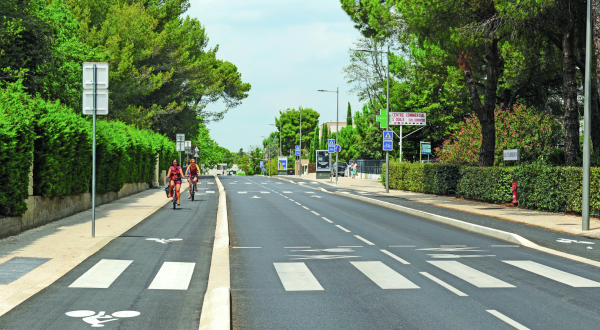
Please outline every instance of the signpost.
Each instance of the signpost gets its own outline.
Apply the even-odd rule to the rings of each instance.
[[[95,223],[96,183],[96,115],[107,115],[108,111],[109,63],[84,62],[82,66],[83,98],[83,107],[82,111],[84,115],[93,115],[93,133],[92,164],[92,237],[95,237]]]
[[[426,142],[420,141],[420,151],[421,149],[420,156],[420,162],[422,162],[421,160],[421,156],[424,154],[428,155],[428,163],[429,161],[429,156],[431,153],[431,144],[430,142]]]
[[[509,149],[507,150],[503,150],[503,162],[508,161],[517,161],[517,164],[520,165],[520,149]]]
[[[383,151],[390,152],[388,151],[393,151],[393,131],[383,131]]]
[[[426,113],[400,112],[390,112],[390,125],[396,125],[400,126],[399,143],[399,158],[402,162],[402,150],[403,130],[403,126],[426,126]]]
[[[335,147],[335,151],[336,153],[340,153],[342,148],[341,147],[339,144],[336,144]]]
[[[328,153],[330,154],[335,153],[335,139],[328,139]],[[330,172],[332,167],[331,161],[331,157],[329,157],[329,164]],[[332,175],[330,175],[330,182],[332,182]]]
[[[262,161],[260,161],[260,167],[263,168],[264,166],[264,162]]]
[[[176,151],[179,151],[179,165],[181,165],[181,152],[184,151],[185,151],[185,134],[176,134]]]

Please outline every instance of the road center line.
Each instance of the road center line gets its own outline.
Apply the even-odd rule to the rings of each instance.
[[[334,222],[325,217],[322,217],[322,219],[330,223],[332,223]]]
[[[519,330],[528,330],[530,329],[526,327],[508,317],[501,313],[495,310],[488,310],[486,311],[508,324]]]
[[[370,245],[375,245],[375,244],[365,239],[358,235],[354,235],[355,237],[364,242]]]
[[[312,248],[309,246],[302,246],[300,247],[285,247],[283,248],[290,249],[303,249]]]
[[[314,211],[311,211],[311,213],[316,214],[314,215],[320,216],[320,214]]]
[[[443,281],[426,272],[420,272],[420,273],[443,287],[458,295],[459,296],[468,296],[468,295],[450,285]]]
[[[379,250],[382,252],[393,258],[403,264],[410,264],[410,263],[399,257],[386,250],[382,249],[383,250]]]
[[[351,231],[339,225],[334,225],[337,227],[342,230],[346,232],[351,232]]]
[[[360,248],[364,246],[362,246],[337,246],[340,248]]]
[[[308,207],[304,206],[301,207],[305,208],[303,209],[310,210]]]
[[[231,248],[238,249],[259,249],[262,247],[233,247]]]
[[[303,205],[297,202],[294,202],[298,205]]]
[[[391,247],[417,247],[413,245],[391,245],[393,246],[388,246]]]

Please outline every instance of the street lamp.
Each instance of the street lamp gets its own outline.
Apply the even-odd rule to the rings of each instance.
[[[337,108],[336,111],[336,145],[339,144],[338,138],[339,132],[339,87],[335,89],[337,90],[335,91],[323,90],[322,89],[317,91],[322,92],[332,92],[337,94],[336,97]],[[336,185],[337,185],[339,173],[338,157],[338,153],[336,149]],[[332,180],[330,175],[330,182]],[[329,158],[331,159],[331,155]]]
[[[280,139],[279,154],[280,157],[281,155],[281,128],[280,129],[279,133]],[[276,128],[276,125],[274,124],[269,124],[271,126],[275,126]],[[281,126],[280,124],[280,128]]]
[[[387,55],[387,65],[386,72],[387,84],[386,97],[387,101],[386,112],[386,124],[389,130],[389,65],[390,61],[389,60],[390,53],[389,44],[387,47],[387,51],[383,51],[361,50],[357,50],[361,52],[378,53],[376,54],[382,53],[386,53]],[[386,151],[386,193],[389,193],[389,151]]]

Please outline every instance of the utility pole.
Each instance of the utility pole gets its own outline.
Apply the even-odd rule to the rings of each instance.
[[[591,59],[592,55],[591,30],[591,0],[587,0],[587,6],[585,52],[586,52],[585,61],[585,93],[584,116],[584,133],[583,156],[583,171],[582,194],[582,230],[586,231],[589,230],[590,188],[590,141],[591,119],[590,113],[591,105],[591,69],[592,63]]]

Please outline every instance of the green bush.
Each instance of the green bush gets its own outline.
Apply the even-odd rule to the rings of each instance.
[[[26,103],[29,98],[21,84],[12,84],[0,90],[0,188],[0,216],[17,216],[22,214],[28,209],[25,200],[29,197],[28,188],[30,168],[32,163],[35,134],[32,123],[34,118]]]
[[[444,195],[448,195],[455,192],[457,183],[459,176],[459,166],[453,165],[427,164],[402,162],[392,160],[390,163],[390,188],[425,193]],[[382,169],[382,173],[385,173],[385,163]],[[384,180],[383,174],[381,179]]]
[[[456,188],[456,196],[464,198],[477,200],[492,203],[502,204],[511,202],[512,198],[512,192],[511,188],[513,180],[513,173],[516,167],[474,167],[464,166],[460,168],[459,179]]]

